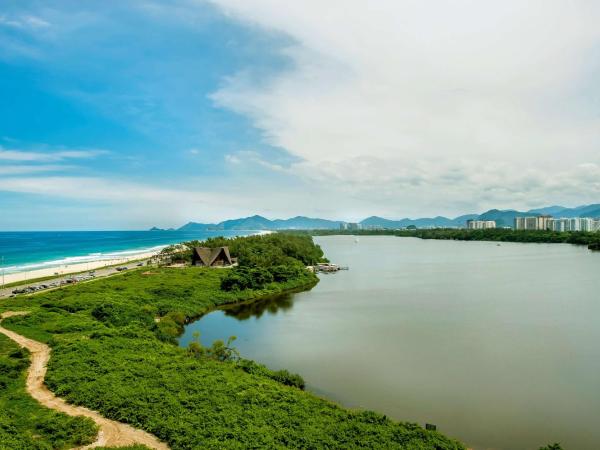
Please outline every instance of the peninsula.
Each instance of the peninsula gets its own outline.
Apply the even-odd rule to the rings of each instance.
[[[47,366],[46,384],[51,392],[69,403],[87,408],[106,418],[130,425],[153,435],[172,449],[207,448],[239,448],[239,442],[254,448],[338,448],[342,447],[457,450],[465,448],[459,442],[411,423],[395,422],[376,412],[348,410],[303,390],[302,377],[283,371],[273,371],[259,364],[229,357],[227,344],[219,342],[199,353],[198,348],[182,349],[175,344],[184,324],[221,305],[257,300],[293,289],[309,289],[319,280],[305,267],[325,259],[322,251],[308,236],[270,235],[210,240],[201,244],[215,249],[225,244],[238,265],[228,269],[184,265],[144,267],[105,278],[28,296],[18,296],[0,303],[0,313],[6,314],[1,327],[15,334],[0,337],[0,383],[11,392],[11,397],[3,396],[0,417],[0,446],[4,448],[29,447],[43,443],[50,448],[68,448],[94,442],[97,428],[86,417],[71,417],[50,410],[33,401],[25,390],[25,378],[29,356],[11,338],[16,334],[49,347],[52,352]],[[169,264],[186,261],[199,243],[193,242],[182,246],[165,250]]]

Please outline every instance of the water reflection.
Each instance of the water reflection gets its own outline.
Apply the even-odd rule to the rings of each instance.
[[[581,247],[544,244],[501,244],[480,242],[431,241],[390,237],[364,237],[357,245],[349,235],[317,238],[331,260],[349,264],[353,270],[324,277],[314,290],[211,312],[187,327],[179,345],[186,347],[198,330],[205,345],[236,335],[236,347],[245,358],[254,359],[274,369],[285,369],[302,374],[309,389],[352,408],[374,409],[395,419],[422,423],[435,423],[443,433],[462,439],[475,450],[530,450],[557,440],[567,449],[588,450],[600,449],[600,428],[597,423],[600,416],[600,304],[597,300],[600,289],[600,256]]]
[[[276,314],[279,310],[288,311],[293,307],[294,299],[294,295],[289,293],[263,300],[227,308],[223,310],[225,315],[236,319],[242,321],[252,318],[261,318],[266,311],[269,314]]]

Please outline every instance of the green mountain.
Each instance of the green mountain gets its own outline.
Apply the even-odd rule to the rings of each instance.
[[[191,222],[177,229],[181,231],[196,231],[219,230],[271,230],[294,229],[335,229],[339,228],[342,222],[316,218],[312,218],[301,216],[283,220],[281,219],[271,220],[259,215],[236,219],[227,220],[216,224],[211,224]]]
[[[520,217],[544,215],[551,215],[555,217],[595,217],[600,218],[600,204],[592,204],[571,208],[556,205],[530,210],[526,212],[511,210],[504,210],[492,209],[481,214],[467,214],[452,218],[441,216],[414,219],[406,218],[394,220],[376,216],[368,217],[359,223],[364,227],[374,228],[378,227],[391,229],[404,228],[412,226],[419,228],[456,228],[465,227],[467,220],[495,220],[498,227],[513,227],[515,217]],[[228,220],[215,224],[190,222],[177,229],[181,231],[235,230],[273,230],[296,229],[338,229],[344,221],[339,221],[298,216],[292,218],[271,220],[259,215]],[[156,227],[152,230],[159,231]]]
[[[477,220],[491,220],[495,221],[497,227],[514,227],[514,219],[517,217],[525,217],[535,215],[542,215],[540,214],[534,214],[526,212],[521,212],[514,210],[502,210],[492,209],[478,216]]]

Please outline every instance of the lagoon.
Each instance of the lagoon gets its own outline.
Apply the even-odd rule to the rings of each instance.
[[[242,355],[277,369],[284,368],[301,374],[307,382],[307,389],[349,407],[377,410],[399,420],[436,424],[441,432],[459,439],[475,449],[530,450],[558,440],[567,449],[590,450],[600,448],[600,317],[600,254],[567,244],[527,244],[479,242],[434,241],[388,236],[361,237],[357,244],[353,236],[331,236],[314,238],[333,262],[350,266],[350,270],[324,276],[313,290],[249,305],[215,311],[187,326],[180,342],[185,347],[197,330],[205,344],[236,334],[236,346]]]

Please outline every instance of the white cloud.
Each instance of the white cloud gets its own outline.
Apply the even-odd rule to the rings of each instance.
[[[36,29],[47,28],[51,26],[49,22],[39,17],[31,15],[23,15],[15,17],[9,17],[5,15],[0,15],[0,25],[8,26],[10,27],[22,29]]]
[[[226,13],[237,20],[291,35],[295,43],[284,51],[293,66],[257,86],[246,68],[228,79],[213,98],[217,104],[250,117],[270,144],[284,148],[299,159],[289,170],[308,179],[331,183],[329,188],[372,203],[374,210],[393,200],[397,211],[415,214],[456,213],[490,207],[520,207],[559,202],[580,203],[600,200],[600,186],[581,175],[600,164],[600,115],[598,104],[590,100],[600,95],[594,75],[600,38],[600,3],[584,1],[483,2],[472,0],[449,2],[339,0],[326,2],[311,0],[286,3],[285,9],[277,0],[214,0]]]
[[[64,170],[73,168],[72,166],[60,165],[0,165],[0,175],[12,175],[10,176],[36,173],[64,171]]]
[[[71,150],[48,152],[39,152],[15,150],[4,150],[0,147],[0,161],[5,160],[23,162],[37,162],[60,161],[71,159],[87,159],[106,154],[109,153],[105,150]]]
[[[239,156],[232,154],[226,154],[224,157],[226,162],[230,164],[237,165],[241,163],[242,161],[239,157]]]
[[[124,215],[141,214],[150,218],[155,218],[173,225],[195,219],[210,220],[220,220],[224,217],[231,217],[242,212],[248,212],[243,205],[245,201],[240,196],[219,191],[200,191],[161,187],[153,185],[110,178],[62,176],[21,176],[17,177],[0,177],[0,191],[39,195],[52,199],[60,198],[84,201],[88,205],[110,205],[114,209],[123,211]]]

